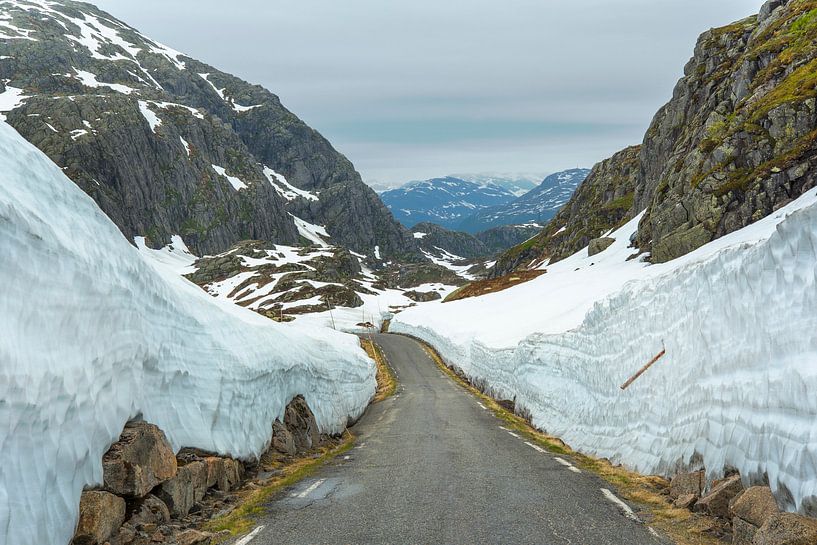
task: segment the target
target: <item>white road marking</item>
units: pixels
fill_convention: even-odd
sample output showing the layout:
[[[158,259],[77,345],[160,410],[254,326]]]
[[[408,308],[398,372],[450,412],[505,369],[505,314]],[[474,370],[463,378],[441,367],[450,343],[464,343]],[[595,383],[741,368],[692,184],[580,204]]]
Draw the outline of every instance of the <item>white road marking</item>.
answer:
[[[499,428],[505,431],[509,431],[508,429],[502,426],[499,426]]]
[[[571,471],[575,473],[581,473],[581,470],[577,468],[571,464],[567,461],[559,457],[554,457],[554,461],[555,460],[562,465],[566,467]]]
[[[531,443],[529,442],[525,442],[525,444],[536,450],[541,453],[546,453],[546,450],[539,446]]]
[[[657,531],[650,527],[648,527],[648,531],[655,537],[660,539],[660,536]]]
[[[344,460],[348,460],[351,459],[351,456],[347,455],[343,457]]]
[[[511,435],[516,438],[517,438],[521,437],[517,434],[511,431],[507,430],[507,432]]]
[[[606,498],[610,501],[618,506],[623,512],[626,517],[632,520],[637,522],[641,522],[637,516],[628,505],[621,500],[614,494],[608,489],[602,487],[601,491]]]
[[[297,497],[302,498],[304,498],[309,494],[319,487],[326,480],[324,479],[320,479],[314,483],[305,490],[299,494],[298,495]]]
[[[478,405],[484,410],[487,410],[487,406],[486,408],[481,402],[477,401]]]
[[[235,543],[235,545],[246,545],[266,527],[262,525],[259,526],[250,533]]]

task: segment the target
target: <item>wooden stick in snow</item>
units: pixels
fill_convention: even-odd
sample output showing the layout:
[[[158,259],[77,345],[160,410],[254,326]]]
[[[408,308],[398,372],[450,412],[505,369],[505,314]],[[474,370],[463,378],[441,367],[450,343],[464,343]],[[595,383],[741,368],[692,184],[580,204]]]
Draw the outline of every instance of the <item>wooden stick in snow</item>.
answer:
[[[654,364],[661,358],[666,354],[666,349],[662,346],[662,350],[654,357],[623,384],[619,387],[624,390],[628,387],[638,378]]]

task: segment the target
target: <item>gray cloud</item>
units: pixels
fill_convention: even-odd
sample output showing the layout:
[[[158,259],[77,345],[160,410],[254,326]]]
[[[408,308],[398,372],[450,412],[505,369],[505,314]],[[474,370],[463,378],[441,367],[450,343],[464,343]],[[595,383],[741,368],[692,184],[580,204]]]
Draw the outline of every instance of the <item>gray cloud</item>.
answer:
[[[217,0],[100,0],[95,3],[154,38],[244,79],[262,84],[280,96],[285,105],[326,136],[355,163],[365,179],[393,183],[459,171],[550,171],[579,165],[587,167],[626,146],[639,142],[654,112],[668,99],[700,32],[756,13],[763,0],[508,0],[414,0],[406,3],[377,0],[246,0],[229,3]]]

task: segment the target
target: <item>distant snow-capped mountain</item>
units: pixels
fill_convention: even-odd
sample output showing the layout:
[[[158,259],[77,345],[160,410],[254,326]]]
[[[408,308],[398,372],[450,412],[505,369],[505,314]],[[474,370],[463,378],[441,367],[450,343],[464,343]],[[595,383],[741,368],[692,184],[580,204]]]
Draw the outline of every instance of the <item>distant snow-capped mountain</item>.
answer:
[[[399,188],[387,191],[381,194],[381,198],[397,220],[409,228],[421,222],[430,222],[449,228],[456,228],[464,219],[483,209],[502,205],[512,202],[516,197],[512,191],[493,183],[478,183],[451,176],[427,180],[411,182]]]
[[[545,178],[537,187],[511,202],[493,207],[480,210],[466,218],[457,226],[459,230],[473,233],[486,230],[496,226],[518,224],[534,221],[544,224],[551,219],[570,198],[576,189],[587,176],[591,172],[587,169],[578,168],[555,173]]]
[[[471,182],[482,184],[494,184],[504,188],[512,192],[515,196],[519,197],[538,186],[548,173],[534,174],[512,174],[490,173],[483,173],[481,174],[455,174],[452,176]]]

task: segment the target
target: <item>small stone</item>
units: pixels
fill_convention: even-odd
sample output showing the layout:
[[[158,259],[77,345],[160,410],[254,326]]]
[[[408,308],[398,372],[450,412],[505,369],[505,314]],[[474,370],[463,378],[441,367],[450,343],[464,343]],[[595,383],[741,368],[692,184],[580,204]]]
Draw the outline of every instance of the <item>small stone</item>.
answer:
[[[685,494],[678,497],[673,503],[673,507],[677,508],[686,509],[690,509],[694,505],[698,498],[697,494]]]
[[[146,497],[140,502],[136,503],[132,511],[132,515],[128,522],[132,525],[149,524],[164,524],[170,520],[170,514],[167,505],[159,498],[151,494]]]
[[[720,481],[712,490],[698,501],[695,505],[695,511],[708,513],[708,514],[722,518],[728,518],[729,514],[729,502],[743,490],[743,486],[741,480],[740,475],[734,475]]]
[[[601,237],[594,239],[590,240],[588,247],[588,256],[593,256],[598,254],[602,252],[611,246],[615,241],[615,239],[610,237]]]
[[[104,543],[121,527],[125,520],[125,513],[126,505],[124,499],[104,491],[84,491],[81,496],[79,509],[80,513],[79,520],[72,545],[99,545]]]
[[[670,484],[670,496],[676,499],[682,496],[690,494],[699,497],[702,493],[704,481],[704,470],[687,473],[680,473],[673,477]]]
[[[193,529],[184,531],[175,537],[177,545],[210,545],[213,535],[213,534],[198,531]]]
[[[157,495],[167,506],[172,516],[176,518],[180,518],[188,514],[193,505],[204,497],[207,489],[207,468],[204,462],[196,461],[179,468],[175,477],[163,483],[159,489]]]

